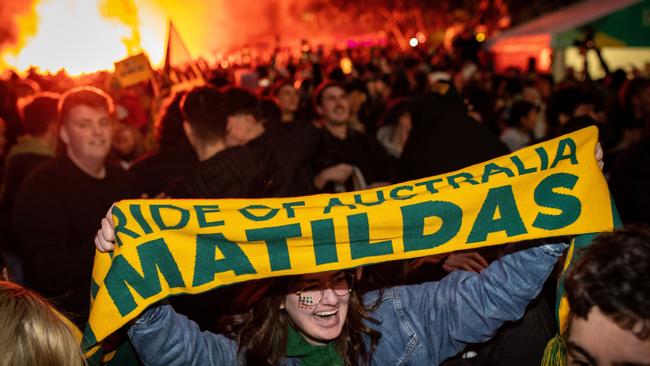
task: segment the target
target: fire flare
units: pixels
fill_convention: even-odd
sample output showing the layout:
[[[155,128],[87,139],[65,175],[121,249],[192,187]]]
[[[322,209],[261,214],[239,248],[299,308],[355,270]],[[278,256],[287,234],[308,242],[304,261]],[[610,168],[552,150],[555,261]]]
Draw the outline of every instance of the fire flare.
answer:
[[[33,11],[17,15],[16,22],[19,28],[19,34],[24,34],[28,27],[34,28],[33,35],[17,41],[14,47],[4,49],[0,59],[17,70],[25,70],[31,67],[36,67],[42,71],[56,72],[64,68],[70,75],[75,75],[113,68],[113,62],[133,54],[144,51],[148,53],[154,63],[159,63],[162,59],[164,43],[164,30],[153,31],[143,26],[138,17],[138,12],[133,0],[43,0],[36,2]],[[164,24],[164,15],[160,15],[160,24]]]

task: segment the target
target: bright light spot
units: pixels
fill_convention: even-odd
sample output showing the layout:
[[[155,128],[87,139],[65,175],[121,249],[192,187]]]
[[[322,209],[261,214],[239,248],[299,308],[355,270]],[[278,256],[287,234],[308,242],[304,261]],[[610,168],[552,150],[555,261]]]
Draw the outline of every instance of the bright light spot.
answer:
[[[426,37],[423,32],[418,32],[416,35],[416,39],[417,39],[419,43],[425,43],[426,41]]]
[[[132,30],[117,17],[118,13],[112,13],[112,18],[102,14],[100,10],[101,0],[48,0],[37,3],[35,18],[38,23],[37,33],[27,39],[24,47],[14,54],[5,54],[5,61],[19,70],[24,70],[33,65],[44,71],[56,72],[63,68],[71,75],[94,72],[98,70],[113,70],[113,63],[128,56],[127,46],[131,46],[133,52],[142,49],[150,55],[154,64],[163,58],[164,33],[153,31],[147,27],[140,25],[141,38],[139,42],[126,44],[133,36]]]
[[[481,32],[476,34],[476,40],[479,42],[484,42],[486,38],[486,34]]]
[[[540,70],[545,71],[551,70],[550,69],[552,60],[551,59],[551,49],[547,47],[545,47],[540,51],[539,58],[539,62],[538,66]]]
[[[220,64],[221,68],[225,69],[229,67],[229,62],[226,60],[222,60]]]
[[[414,37],[409,40],[409,45],[414,48],[418,46],[419,42],[417,38]]]
[[[340,66],[342,70],[346,75],[351,73],[353,68],[352,61],[347,57],[343,58],[342,58],[340,62]]]

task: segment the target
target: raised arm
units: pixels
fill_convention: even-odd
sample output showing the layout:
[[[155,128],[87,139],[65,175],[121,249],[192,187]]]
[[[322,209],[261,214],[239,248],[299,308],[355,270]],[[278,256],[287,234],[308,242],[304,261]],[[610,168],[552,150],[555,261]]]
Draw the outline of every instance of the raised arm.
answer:
[[[165,302],[156,305],[144,312],[131,326],[128,333],[130,339],[141,360],[147,365],[160,365],[171,366],[180,365],[232,365],[237,364],[237,355],[238,347],[236,342],[222,335],[201,331],[196,323],[186,317],[175,312],[171,305]],[[95,239],[95,244],[98,250],[102,252],[113,251],[115,238],[111,213],[112,207],[102,221]]]
[[[458,353],[468,343],[477,343],[489,340],[504,322],[517,320],[522,317],[528,303],[537,296],[557,260],[562,254],[567,245],[563,244],[547,244],[507,255],[493,263],[480,273],[461,271],[454,271],[440,281],[413,286],[404,286],[397,289],[407,316],[420,336],[431,357],[441,361]]]
[[[238,347],[235,341],[221,335],[200,330],[197,324],[182,315],[176,313],[169,304],[163,303],[149,309],[138,318],[128,331],[129,337],[141,360],[147,365],[175,366],[188,365],[238,365],[237,358]]]

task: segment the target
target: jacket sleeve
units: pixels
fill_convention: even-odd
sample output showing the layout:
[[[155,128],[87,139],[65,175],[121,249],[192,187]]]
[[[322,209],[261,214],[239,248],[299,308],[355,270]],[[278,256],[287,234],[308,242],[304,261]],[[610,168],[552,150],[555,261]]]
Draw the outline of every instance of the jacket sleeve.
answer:
[[[200,330],[197,324],[182,315],[176,313],[169,304],[161,304],[145,311],[131,327],[128,332],[129,337],[138,355],[145,365],[163,365],[167,366],[184,365],[237,365],[237,345],[235,341],[224,336]]]
[[[513,321],[522,317],[527,306],[539,293],[556,262],[567,246],[563,244],[548,244],[509,254],[494,262],[479,274],[463,271],[454,271],[440,281],[413,286],[405,286],[398,288],[407,314],[425,346],[435,353],[440,361],[453,356],[462,350],[465,344],[483,342],[491,338],[499,327],[506,321]]]

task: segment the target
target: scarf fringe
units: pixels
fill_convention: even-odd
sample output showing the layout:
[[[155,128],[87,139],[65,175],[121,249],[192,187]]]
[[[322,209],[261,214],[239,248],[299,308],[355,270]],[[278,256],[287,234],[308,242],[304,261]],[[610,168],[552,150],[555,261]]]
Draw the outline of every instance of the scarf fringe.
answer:
[[[559,333],[549,341],[545,349],[542,360],[541,366],[567,366],[566,357],[567,353],[565,340]]]

